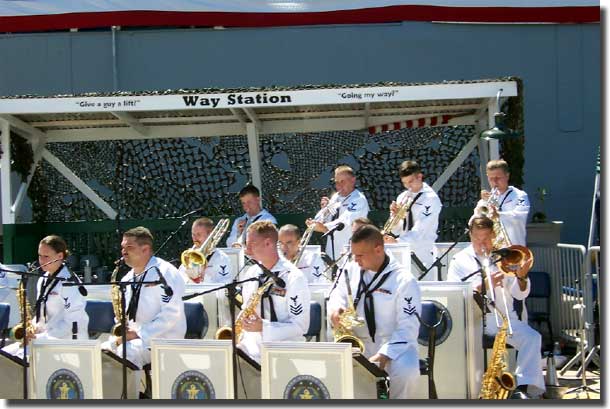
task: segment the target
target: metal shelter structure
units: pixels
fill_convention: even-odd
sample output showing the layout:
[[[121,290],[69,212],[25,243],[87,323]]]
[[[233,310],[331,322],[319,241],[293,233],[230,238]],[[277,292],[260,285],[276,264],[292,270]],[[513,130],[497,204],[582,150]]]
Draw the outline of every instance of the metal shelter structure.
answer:
[[[47,143],[68,142],[247,135],[252,181],[257,187],[262,188],[259,135],[286,132],[314,132],[344,130],[370,130],[374,132],[401,128],[458,125],[474,125],[476,132],[431,187],[438,191],[474,149],[478,147],[481,160],[481,175],[487,160],[499,157],[498,140],[483,141],[479,137],[480,132],[494,126],[494,115],[502,98],[517,96],[517,82],[510,78],[492,80],[450,81],[439,83],[384,83],[374,84],[226,89],[175,90],[138,93],[125,92],[102,94],[62,95],[49,97],[29,96],[0,97],[0,132],[2,155],[0,161],[1,175],[2,225],[15,224],[37,164],[44,158],[112,220],[118,213],[63,162],[46,148]],[[27,177],[18,187],[11,185],[10,167],[11,161],[10,146],[11,130],[24,138],[32,145],[34,161]]]

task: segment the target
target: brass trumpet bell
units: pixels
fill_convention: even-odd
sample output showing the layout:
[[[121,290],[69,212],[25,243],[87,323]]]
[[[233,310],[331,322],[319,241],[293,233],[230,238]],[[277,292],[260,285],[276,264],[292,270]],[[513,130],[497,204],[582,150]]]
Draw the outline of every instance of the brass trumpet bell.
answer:
[[[534,258],[533,253],[527,247],[520,245],[512,245],[507,248],[509,251],[507,255],[502,258],[498,267],[503,273],[520,277],[526,275],[533,266]]]

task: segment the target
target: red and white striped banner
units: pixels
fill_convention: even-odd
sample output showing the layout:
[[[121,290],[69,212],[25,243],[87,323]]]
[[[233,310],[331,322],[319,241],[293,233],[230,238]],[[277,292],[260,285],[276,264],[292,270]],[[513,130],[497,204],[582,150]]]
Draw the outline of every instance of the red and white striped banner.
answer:
[[[441,116],[425,117],[392,123],[369,127],[368,130],[369,134],[373,134],[395,130],[410,128],[415,128],[439,126],[448,124],[449,120],[457,116],[454,115],[439,115]]]
[[[57,30],[75,28],[79,29],[118,26],[130,27],[145,26],[191,26],[258,27],[304,25],[380,23],[407,21],[457,22],[469,23],[600,23],[600,5],[598,0],[434,0],[411,1],[391,0],[294,0],[288,1],[266,0],[132,0],[117,1],[99,0],[0,0],[0,32],[20,32]]]

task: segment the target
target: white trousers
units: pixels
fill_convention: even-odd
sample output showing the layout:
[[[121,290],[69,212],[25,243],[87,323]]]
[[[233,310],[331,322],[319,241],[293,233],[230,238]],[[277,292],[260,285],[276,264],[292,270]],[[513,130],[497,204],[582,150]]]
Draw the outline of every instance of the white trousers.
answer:
[[[418,354],[417,347],[413,345],[395,359],[390,361],[384,370],[389,374],[390,382],[389,395],[390,399],[408,399],[414,395],[417,386],[417,382],[420,375]],[[365,357],[368,359],[379,350],[380,345],[376,345],[371,342],[365,342]],[[373,353],[368,351],[375,351]]]
[[[541,335],[526,323],[513,318],[511,318],[511,324],[513,331],[512,336],[507,336],[507,343],[514,347],[518,351],[517,358],[517,367],[515,372],[517,385],[531,385],[540,390],[536,392],[543,393],[545,390],[545,384],[542,370],[541,347]],[[488,315],[488,323],[486,333],[490,335],[495,335],[498,329],[496,326],[493,316]]]

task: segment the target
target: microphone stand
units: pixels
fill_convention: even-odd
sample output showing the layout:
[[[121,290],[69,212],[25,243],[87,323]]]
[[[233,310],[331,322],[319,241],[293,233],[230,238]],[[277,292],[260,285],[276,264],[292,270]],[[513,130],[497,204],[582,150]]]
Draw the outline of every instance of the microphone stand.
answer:
[[[252,281],[258,281],[260,277],[256,276],[240,281],[233,281],[225,285],[208,290],[181,297],[183,301],[185,301],[208,293],[215,292],[219,290],[226,289],[228,293],[231,322],[232,365],[233,375],[233,387],[234,399],[238,399],[237,364],[237,343],[236,334],[235,297],[237,293],[237,286],[244,283]]]
[[[442,259],[459,243],[461,239],[469,233],[469,229],[465,229],[463,233],[452,243],[450,247],[445,250],[441,256],[437,257],[433,263],[419,276],[417,280],[420,281],[425,277],[432,268],[437,267],[437,281],[442,281],[441,270],[443,266],[441,262]]]
[[[126,350],[127,338],[126,301],[126,287],[137,282],[135,281],[112,281],[108,283],[87,283],[83,284],[71,282],[64,283],[63,285],[67,287],[81,285],[87,286],[108,285],[118,285],[120,290],[121,298],[121,315],[120,319],[121,329],[121,336],[123,348],[122,349],[122,394],[121,399],[127,399],[127,355]],[[138,281],[137,283],[144,285],[144,284],[151,285],[160,285],[164,284],[162,280],[152,280],[150,281]]]
[[[179,217],[182,221],[176,230],[172,231],[166,239],[158,248],[153,254],[153,256],[156,256],[167,244],[185,225],[188,221],[188,217],[194,214],[203,210],[204,209],[200,208],[195,210],[194,210],[183,215]]]

